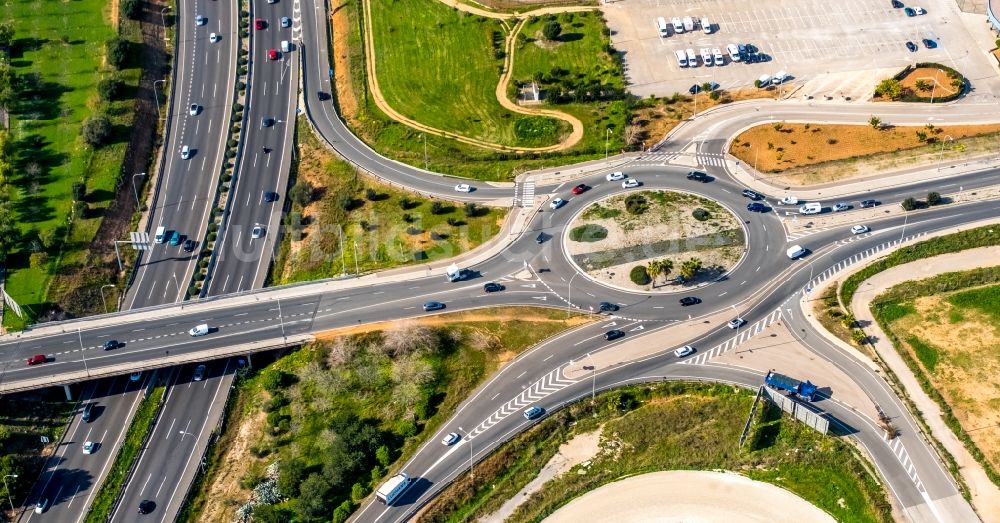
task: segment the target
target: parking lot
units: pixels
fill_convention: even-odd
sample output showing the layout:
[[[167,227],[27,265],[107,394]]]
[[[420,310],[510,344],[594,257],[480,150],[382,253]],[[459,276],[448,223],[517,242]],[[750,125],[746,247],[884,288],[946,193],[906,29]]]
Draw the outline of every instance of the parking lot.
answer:
[[[777,0],[765,2],[744,2],[733,0],[620,0],[604,4],[602,8],[612,32],[612,43],[624,55],[627,82],[633,94],[665,96],[677,92],[685,92],[695,83],[716,82],[724,89],[752,86],[759,77],[786,70],[799,92],[817,97],[868,99],[876,81],[894,74],[909,64],[927,61],[949,65],[961,71],[974,81],[996,76],[995,71],[960,19],[961,14],[952,0],[920,0],[919,4],[927,13],[910,17],[901,8],[893,8],[889,0],[849,0],[834,3],[817,0]],[[673,17],[710,18],[712,33],[707,35],[699,26],[679,34],[670,28],[666,37],[660,37],[657,17],[664,17],[669,26]],[[729,43],[740,44],[751,43],[772,60],[766,62],[746,64],[732,61],[726,50]],[[706,66],[701,58],[702,48],[719,49],[725,55],[724,66]],[[674,51],[692,49],[697,56],[695,67],[680,67]],[[917,45],[917,51],[909,51],[905,45],[909,41]]]

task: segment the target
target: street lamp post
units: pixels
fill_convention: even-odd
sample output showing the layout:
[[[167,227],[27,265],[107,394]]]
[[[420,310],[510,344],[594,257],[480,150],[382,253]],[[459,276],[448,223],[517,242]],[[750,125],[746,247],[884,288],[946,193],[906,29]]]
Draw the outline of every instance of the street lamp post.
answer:
[[[166,35],[166,26],[167,28],[165,21],[165,12],[171,8],[169,5],[168,5],[161,10],[161,23],[164,29],[164,33],[165,41],[169,40],[168,39]]]
[[[4,487],[7,492],[8,496],[8,500],[13,514],[15,512],[15,508],[12,502],[12,498],[6,480],[7,477],[11,477],[15,479],[19,477],[17,474],[10,474],[3,476]]]
[[[114,288],[116,286],[112,284],[104,284],[100,289],[102,299],[102,303],[104,304],[105,313],[109,313],[107,306],[106,300],[104,295],[103,292],[106,287],[110,287]]]
[[[609,154],[609,139],[611,131],[611,129],[607,127],[606,132],[606,142],[605,147],[606,151],[606,161],[607,161]]]
[[[592,397],[591,404],[595,403],[596,397],[596,365],[592,363],[594,363],[591,353],[587,352],[587,358],[591,360],[592,365],[588,365],[581,367],[585,370],[588,370],[592,371]]]
[[[280,326],[282,333],[282,337],[285,339],[286,335],[283,324],[283,316],[281,310],[280,301],[280,297],[277,297],[278,309],[278,317]]]
[[[573,279],[581,273],[576,272],[569,281],[568,286],[569,291],[568,292],[568,297],[567,304],[568,302],[567,311],[568,311],[567,318],[571,312],[573,307],[571,298],[572,296],[572,287],[571,287]]]
[[[159,101],[158,95],[156,91],[156,83],[165,83],[165,79],[162,79],[154,81],[153,86],[153,91],[154,99],[156,103],[158,114],[158,119],[162,118]]]
[[[135,181],[136,177],[141,176],[146,176],[146,173],[142,172],[144,173],[139,173],[133,174],[132,181],[134,196],[136,201],[137,207],[140,204],[137,193],[137,187]],[[154,92],[154,97],[155,95],[155,90]]]
[[[352,241],[354,248],[354,255],[356,270],[356,277],[359,277],[359,268],[358,257],[357,244],[355,240],[352,240]]]
[[[940,69],[938,69],[935,74],[934,81],[934,83],[932,87],[932,97],[930,103],[933,104],[934,102],[935,93],[936,89],[936,86],[938,82],[938,73],[944,72]]]
[[[428,170],[428,163],[427,146],[426,135],[427,134],[423,133],[421,135],[423,139],[424,153],[424,158],[425,170]]]
[[[469,469],[470,478],[474,478],[474,471],[473,467],[474,459],[471,436],[469,432],[460,427],[457,429],[462,432],[465,436],[466,440],[469,444],[470,456],[469,466],[470,470]]]
[[[89,369],[86,361],[85,352],[85,348],[82,341],[82,335],[80,327],[78,327],[78,338],[80,346],[81,354],[85,368],[85,371],[89,379]]]

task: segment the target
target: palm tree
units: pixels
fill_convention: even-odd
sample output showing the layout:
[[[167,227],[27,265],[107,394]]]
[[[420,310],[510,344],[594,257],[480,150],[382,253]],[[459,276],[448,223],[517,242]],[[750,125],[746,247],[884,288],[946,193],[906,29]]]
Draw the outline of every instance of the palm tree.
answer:
[[[674,262],[670,259],[664,259],[660,261],[661,268],[660,266],[661,274],[667,279],[674,268]]]
[[[682,277],[686,280],[692,280],[702,268],[702,262],[697,258],[692,258],[687,261],[683,262],[680,270]]]
[[[656,260],[652,260],[647,263],[647,272],[651,278],[653,289],[656,285],[656,280],[658,276],[662,274],[662,262]]]

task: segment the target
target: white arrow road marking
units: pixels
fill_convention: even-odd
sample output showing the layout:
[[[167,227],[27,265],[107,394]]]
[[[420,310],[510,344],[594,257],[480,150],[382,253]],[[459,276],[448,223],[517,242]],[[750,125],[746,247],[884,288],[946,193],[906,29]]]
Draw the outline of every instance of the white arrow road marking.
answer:
[[[541,297],[533,297],[533,299],[541,300],[542,301],[546,301],[547,299],[547,297],[543,296]]]
[[[608,324],[604,325],[603,328],[606,328],[616,326],[617,324],[617,323],[613,321]]]
[[[644,329],[645,328],[641,325],[640,325],[635,328],[631,329],[630,328],[630,332],[635,331],[640,331]]]
[[[536,284],[532,284],[522,284],[521,287],[530,288],[535,288],[536,286]]]

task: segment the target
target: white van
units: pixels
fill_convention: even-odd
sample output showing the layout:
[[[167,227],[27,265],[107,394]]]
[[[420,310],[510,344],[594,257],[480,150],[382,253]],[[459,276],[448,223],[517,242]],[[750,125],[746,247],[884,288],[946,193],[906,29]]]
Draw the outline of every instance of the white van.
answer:
[[[708,17],[704,17],[700,19],[700,24],[704,33],[707,34],[712,34],[712,25]]]
[[[673,28],[675,33],[679,34],[684,32],[684,26],[681,21],[681,19],[677,17],[673,17],[671,21]]]
[[[786,254],[788,258],[794,260],[804,255],[807,251],[802,247],[797,245],[793,245],[786,250]]]
[[[694,28],[694,22],[692,18],[693,17],[688,16],[683,18],[683,25],[685,30],[688,31],[692,31]]]
[[[194,337],[202,336],[208,334],[209,330],[209,326],[206,324],[200,324],[189,330],[189,334]]]
[[[811,202],[807,203],[799,208],[799,213],[805,215],[809,215],[818,214],[822,211],[822,207],[821,203],[817,202]]]
[[[669,27],[664,17],[658,17],[656,22],[660,37],[669,37]]]
[[[166,240],[166,235],[165,237],[166,230],[164,226],[158,226],[155,232],[154,241],[157,243],[164,243]]]
[[[775,85],[779,85],[787,81],[789,76],[787,72],[781,70],[774,74],[772,78],[772,83]]]
[[[680,67],[688,67],[688,62],[686,53],[682,50],[678,50],[674,52]]]
[[[686,55],[689,67],[697,67],[698,65],[697,56],[692,48],[688,48],[686,51]]]
[[[285,40],[282,40],[280,44],[280,49],[282,53],[288,53],[290,50],[290,46],[289,41]]]

